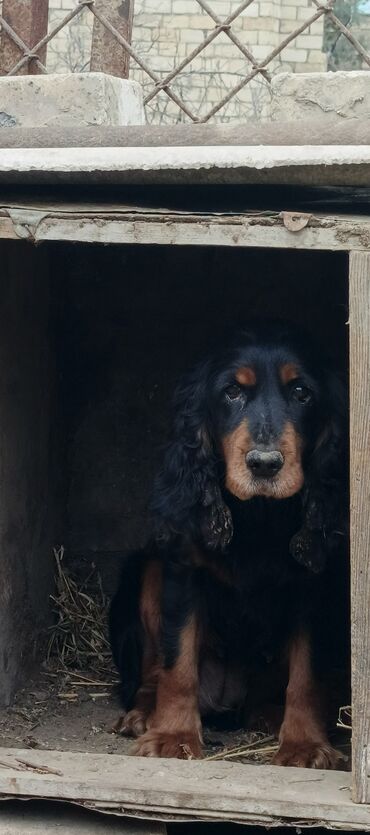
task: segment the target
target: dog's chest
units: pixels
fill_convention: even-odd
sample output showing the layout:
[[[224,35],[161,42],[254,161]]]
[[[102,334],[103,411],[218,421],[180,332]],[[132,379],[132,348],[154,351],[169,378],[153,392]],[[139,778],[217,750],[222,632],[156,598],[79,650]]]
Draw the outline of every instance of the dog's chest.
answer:
[[[294,629],[304,601],[306,583],[309,579],[307,570],[300,567],[289,553],[290,539],[299,526],[299,513],[280,513],[274,507],[271,513],[258,513],[254,518],[247,514],[241,519],[237,517],[233,540],[228,552],[209,563],[209,569],[203,583],[203,610],[206,614],[210,631],[221,651],[225,648],[237,657],[249,658],[261,655],[275,655]]]

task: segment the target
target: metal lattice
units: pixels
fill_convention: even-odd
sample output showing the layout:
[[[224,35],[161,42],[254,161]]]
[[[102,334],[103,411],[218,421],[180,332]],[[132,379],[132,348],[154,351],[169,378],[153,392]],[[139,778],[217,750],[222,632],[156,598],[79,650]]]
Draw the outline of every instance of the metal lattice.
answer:
[[[79,0],[78,5],[31,48],[24,41],[3,14],[0,18],[2,32],[19,51],[20,57],[4,74],[12,75],[25,71],[26,66],[30,72],[47,73],[45,64],[40,57],[48,44],[86,8],[94,18],[122,50],[122,65],[127,62],[127,56],[135,62],[152,84],[143,101],[147,105],[161,93],[165,94],[191,122],[207,122],[231,101],[244,88],[256,77],[263,78],[268,84],[271,79],[270,71],[271,65],[297,37],[308,30],[312,24],[321,18],[326,18],[338,33],[346,38],[363,62],[370,68],[370,54],[351,31],[338,17],[333,10],[335,0],[327,0],[326,4],[318,0],[311,0],[315,11],[289,34],[261,61],[257,61],[251,48],[243,42],[233,29],[233,23],[256,0],[243,0],[237,8],[225,18],[221,19],[212,8],[208,0],[196,0],[198,6],[214,21],[214,27],[198,46],[194,49],[163,78],[149,66],[147,62],[130,41],[130,29],[126,38],[106,14],[102,13],[101,8],[105,4],[100,0],[100,8],[95,0]],[[186,69],[222,32],[227,36],[246,62],[245,74],[202,118],[195,114],[173,88],[174,82]],[[126,71],[118,72],[116,66],[110,70],[116,74],[127,75]],[[109,67],[109,58],[105,57],[104,68]],[[41,0],[29,0],[31,5]],[[133,9],[131,4],[131,18]]]

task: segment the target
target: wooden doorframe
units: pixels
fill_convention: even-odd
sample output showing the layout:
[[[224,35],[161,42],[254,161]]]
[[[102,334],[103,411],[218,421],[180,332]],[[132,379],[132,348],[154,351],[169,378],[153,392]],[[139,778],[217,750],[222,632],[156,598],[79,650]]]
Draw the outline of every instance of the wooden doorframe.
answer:
[[[349,255],[349,312],[350,364],[350,487],[351,549],[351,625],[352,647],[352,749],[353,801],[361,803],[370,803],[370,252],[351,251]]]

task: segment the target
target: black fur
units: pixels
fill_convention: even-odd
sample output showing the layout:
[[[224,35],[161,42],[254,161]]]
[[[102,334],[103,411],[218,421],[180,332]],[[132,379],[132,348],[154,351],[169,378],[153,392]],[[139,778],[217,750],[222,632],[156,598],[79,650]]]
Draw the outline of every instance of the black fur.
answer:
[[[239,335],[235,342],[198,366],[179,387],[175,395],[172,437],[165,453],[163,467],[156,480],[152,505],[154,520],[153,543],[146,552],[163,563],[162,622],[159,653],[165,666],[175,663],[179,635],[190,614],[194,612],[201,631],[201,665],[211,658],[225,670],[238,668],[245,676],[247,670],[267,667],[271,660],[280,657],[289,640],[302,626],[309,629],[315,640],[315,662],[321,676],[333,649],[329,638],[344,621],[343,602],[333,598],[334,578],[345,576],[347,568],[347,401],[345,385],[312,344],[284,324],[252,327]],[[245,418],[259,446],[275,446],[287,420],[302,440],[303,485],[295,494],[280,499],[256,495],[243,502],[225,487],[225,462],[221,451],[222,439],[229,436]],[[111,611],[111,633],[115,659],[124,683],[124,705],[129,708],[139,679],[141,630],[138,607],[141,564],[145,556],[130,557]],[[311,392],[308,404],[300,404],[293,400],[288,385],[283,389],[277,381],[275,368],[280,362],[298,364],[300,383]],[[228,401],[225,392],[235,379],[235,370],[245,365],[257,368],[257,385],[236,404]],[[194,560],[194,547],[203,555],[201,565]],[[231,705],[212,705],[217,710]]]

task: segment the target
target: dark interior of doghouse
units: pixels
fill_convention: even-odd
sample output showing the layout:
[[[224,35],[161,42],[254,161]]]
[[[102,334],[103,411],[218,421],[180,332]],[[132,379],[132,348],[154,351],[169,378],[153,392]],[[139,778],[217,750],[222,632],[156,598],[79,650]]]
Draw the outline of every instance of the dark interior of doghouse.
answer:
[[[110,732],[119,710],[112,665],[103,646],[103,663],[95,665],[93,629],[97,610],[88,603],[98,594],[97,606],[115,590],[122,554],[143,544],[149,534],[148,505],[152,483],[166,435],[174,385],[183,372],[254,316],[283,317],[298,323],[332,356],[343,374],[347,368],[347,255],[340,253],[207,247],[115,246],[52,244],[37,248],[27,243],[2,242],[0,420],[2,501],[0,511],[0,594],[3,598],[0,613],[0,729],[4,745],[118,752],[128,750],[126,741]],[[75,608],[85,603],[89,646],[78,652],[69,635],[68,588]],[[219,731],[209,735],[210,751],[226,745],[228,737]],[[230,738],[235,746],[243,744],[243,733]],[[62,619],[62,626],[53,644],[55,624]],[[54,602],[64,596],[66,613]],[[54,585],[61,571],[64,585]],[[338,694],[338,708],[347,703]]]

